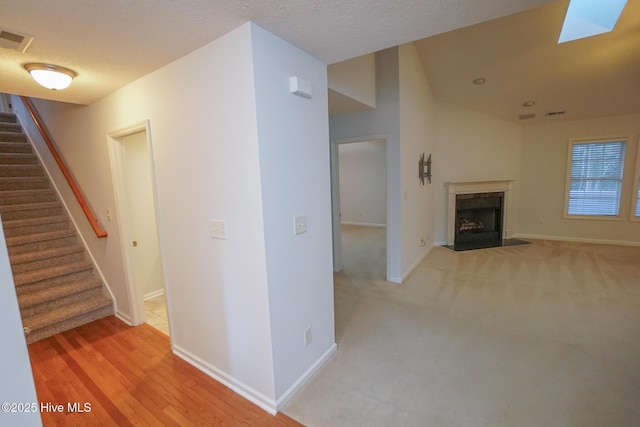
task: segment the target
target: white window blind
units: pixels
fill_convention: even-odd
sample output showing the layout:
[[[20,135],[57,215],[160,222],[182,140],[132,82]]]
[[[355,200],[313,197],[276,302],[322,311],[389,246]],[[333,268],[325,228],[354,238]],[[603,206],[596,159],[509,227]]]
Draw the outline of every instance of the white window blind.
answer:
[[[636,198],[635,215],[636,217],[640,217],[640,153],[639,151],[638,160],[638,164],[636,167],[638,171],[638,175],[636,178],[636,190],[637,188]]]
[[[601,216],[618,216],[620,203],[625,151],[625,140],[603,141],[573,142],[571,151],[570,178],[567,211],[568,215]]]

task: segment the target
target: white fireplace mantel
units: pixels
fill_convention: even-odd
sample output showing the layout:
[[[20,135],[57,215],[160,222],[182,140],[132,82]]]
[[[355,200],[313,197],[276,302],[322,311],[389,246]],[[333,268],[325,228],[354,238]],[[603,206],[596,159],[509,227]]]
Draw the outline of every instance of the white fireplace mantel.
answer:
[[[514,180],[498,180],[494,181],[456,182],[447,182],[448,197],[447,214],[447,245],[453,245],[455,237],[456,195],[461,194],[466,194],[496,192],[504,192],[503,223],[503,239],[510,239],[512,234],[511,225],[511,217],[513,210],[511,206],[512,200],[512,193]]]

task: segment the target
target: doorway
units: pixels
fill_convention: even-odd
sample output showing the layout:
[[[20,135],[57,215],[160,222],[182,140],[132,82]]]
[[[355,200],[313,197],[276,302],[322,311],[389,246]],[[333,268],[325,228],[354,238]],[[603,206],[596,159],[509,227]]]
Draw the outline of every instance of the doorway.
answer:
[[[131,310],[131,325],[137,325],[146,322],[170,336],[169,320],[167,314],[164,272],[158,228],[155,176],[151,142],[148,121],[110,134],[109,137],[115,187],[117,212],[126,271],[129,302]]]
[[[388,229],[387,224],[388,195],[387,158],[387,144],[385,138],[364,138],[355,140],[333,141],[331,149],[334,263],[334,271],[344,271],[346,275],[373,280],[387,280]]]

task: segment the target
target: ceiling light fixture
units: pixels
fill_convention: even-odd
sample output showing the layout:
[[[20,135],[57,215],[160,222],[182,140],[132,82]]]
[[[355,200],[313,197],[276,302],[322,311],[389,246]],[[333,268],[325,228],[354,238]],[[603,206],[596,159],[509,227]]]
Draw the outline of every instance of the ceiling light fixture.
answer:
[[[40,63],[29,63],[24,65],[24,67],[31,75],[36,82],[46,88],[53,90],[61,90],[67,88],[70,84],[72,80],[77,74],[73,71],[69,69],[55,65]]]
[[[477,85],[481,85],[485,83],[486,81],[486,79],[482,77],[480,77],[473,80],[473,84]]]
[[[522,104],[525,107],[531,107],[535,105],[535,101],[527,101]]]

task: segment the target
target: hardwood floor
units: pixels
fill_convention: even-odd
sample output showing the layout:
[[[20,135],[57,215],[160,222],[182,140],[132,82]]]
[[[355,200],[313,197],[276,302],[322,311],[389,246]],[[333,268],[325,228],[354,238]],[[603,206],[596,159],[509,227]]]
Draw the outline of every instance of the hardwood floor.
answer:
[[[39,404],[63,405],[62,413],[42,411],[43,426],[61,425],[70,426],[102,425],[125,426],[133,425],[166,426],[241,426],[302,426],[298,422],[282,414],[273,416],[172,354],[168,337],[147,324],[130,328],[113,315],[81,327],[29,345],[29,350]],[[84,412],[68,411],[68,403],[88,410]]]

